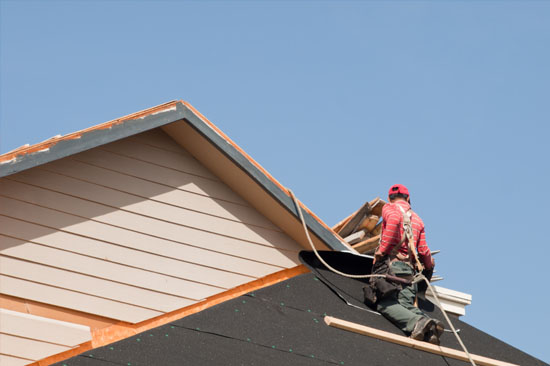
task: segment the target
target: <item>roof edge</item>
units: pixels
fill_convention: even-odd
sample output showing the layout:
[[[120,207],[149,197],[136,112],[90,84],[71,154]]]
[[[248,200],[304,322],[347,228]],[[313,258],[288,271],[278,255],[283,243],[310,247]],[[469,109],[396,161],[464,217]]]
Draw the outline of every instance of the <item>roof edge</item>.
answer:
[[[190,104],[182,100],[177,100],[166,103],[107,122],[79,131],[62,136],[53,138],[30,146],[24,146],[0,156],[0,178],[13,174],[75,154],[140,133],[180,120],[185,120],[195,129],[262,187],[299,220],[299,213],[287,189],[216,126]],[[354,251],[339,236],[318,217],[304,205],[300,202],[306,223],[310,230],[332,249],[339,251]]]
[[[290,212],[300,221],[300,216],[296,206],[288,190],[269,173],[217,127],[187,102],[182,101],[184,118],[190,125],[209,141],[260,185],[284,207]],[[349,246],[327,225],[301,202],[299,202],[307,227],[326,244],[330,248],[336,251],[348,251],[355,252],[355,250]]]

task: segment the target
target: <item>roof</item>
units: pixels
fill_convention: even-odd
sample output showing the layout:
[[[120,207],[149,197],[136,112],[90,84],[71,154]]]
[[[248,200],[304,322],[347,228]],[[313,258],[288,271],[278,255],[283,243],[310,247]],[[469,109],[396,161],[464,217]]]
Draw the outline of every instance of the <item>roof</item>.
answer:
[[[396,334],[400,334],[399,330],[378,313],[371,311],[361,303],[363,281],[338,276],[321,267],[310,252],[302,252],[302,260],[314,271],[244,295],[184,318],[101,348],[95,349],[57,364],[70,366],[143,365],[175,365],[188,364],[211,365],[279,365],[283,364],[302,365],[402,365],[417,366],[429,364],[435,366],[463,365],[467,363],[327,326],[323,321],[324,316],[329,315]],[[470,353],[520,365],[545,365],[545,363],[467,324],[456,317],[451,317]],[[344,266],[352,273],[360,273],[371,259],[347,253],[322,252],[325,259],[338,268]],[[441,339],[442,346],[460,349],[452,333],[444,333]],[[429,301],[421,301],[419,305],[434,317],[442,319],[442,315]]]
[[[160,127],[168,127],[174,124],[188,124],[233,163],[250,177],[281,205],[297,219],[299,216],[288,190],[211,122],[186,101],[172,101],[167,103],[132,114],[76,132],[63,136],[58,136],[30,146],[23,146],[0,156],[0,178],[90,149],[149,130]],[[329,248],[335,250],[350,250],[349,246],[313,213],[302,204],[306,222],[311,231]],[[164,129],[169,135],[179,133],[173,128]]]

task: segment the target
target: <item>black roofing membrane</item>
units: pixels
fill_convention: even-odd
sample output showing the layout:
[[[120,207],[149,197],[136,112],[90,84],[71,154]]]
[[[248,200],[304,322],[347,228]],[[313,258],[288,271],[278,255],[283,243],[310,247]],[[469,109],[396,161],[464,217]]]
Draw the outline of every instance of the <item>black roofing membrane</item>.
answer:
[[[335,287],[330,288],[313,273],[305,274],[220,304],[193,315],[101,348],[95,349],[57,364],[71,366],[103,366],[107,363],[117,365],[252,365],[403,365],[414,366],[427,365],[440,366],[470,365],[467,363],[327,326],[323,321],[324,314],[402,335],[401,331],[380,315],[374,312],[348,305],[335,291],[341,291],[358,303],[362,293],[363,282],[328,273],[320,264],[310,260],[308,264]],[[540,361],[468,325],[453,317],[453,324],[461,330],[461,337],[471,353],[522,365],[546,365]],[[452,333],[445,333],[442,337],[442,346],[460,349]],[[325,259],[336,263],[345,259],[346,255],[338,254],[333,259],[330,254],[322,253]],[[355,262],[354,270],[363,269],[365,259],[348,258]],[[301,253],[302,260],[311,259],[311,253]],[[443,319],[438,311],[434,311],[433,316]],[[428,302],[424,302],[429,307],[434,307]]]

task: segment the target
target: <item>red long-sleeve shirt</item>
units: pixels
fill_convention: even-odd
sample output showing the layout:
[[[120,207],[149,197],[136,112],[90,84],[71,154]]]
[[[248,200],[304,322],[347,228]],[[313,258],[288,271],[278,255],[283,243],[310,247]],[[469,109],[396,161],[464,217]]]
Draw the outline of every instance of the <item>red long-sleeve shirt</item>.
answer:
[[[383,221],[381,235],[380,246],[379,250],[382,255],[388,255],[399,242],[404,234],[403,225],[403,215],[399,207],[400,205],[406,213],[410,209],[410,205],[405,201],[398,201],[384,205],[382,212]],[[414,242],[421,261],[427,269],[432,268],[432,260],[430,250],[426,243],[424,225],[423,221],[416,213],[412,212],[411,220]],[[407,241],[405,239],[398,251],[405,256],[409,254]]]

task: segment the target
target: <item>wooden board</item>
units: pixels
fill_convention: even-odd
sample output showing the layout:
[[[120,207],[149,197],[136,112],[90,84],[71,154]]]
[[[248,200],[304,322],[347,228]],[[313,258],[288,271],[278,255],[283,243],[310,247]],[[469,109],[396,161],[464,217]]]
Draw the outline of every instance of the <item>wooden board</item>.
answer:
[[[379,198],[377,198],[372,201],[371,202],[371,209],[370,213],[373,215],[375,215],[381,217],[382,215],[382,211],[383,207],[386,203],[385,201]]]
[[[379,220],[379,216],[373,215],[367,215],[358,226],[356,231],[363,230],[366,232],[370,232],[374,229],[377,224]]]
[[[366,202],[351,218],[341,229],[338,233],[342,238],[346,237],[353,233],[357,227],[364,218],[364,217],[370,213],[370,206],[369,202]]]
[[[404,346],[464,361],[470,362],[465,352],[445,347],[435,345],[427,342],[419,341],[413,339],[359,324],[328,316],[324,318],[326,324],[330,326],[364,335],[370,336],[379,339]],[[514,364],[509,363],[477,355],[471,354],[470,355],[476,364],[482,366],[519,366]]]
[[[382,225],[382,221],[380,221],[370,233],[372,234],[370,235],[380,235],[381,233]]]
[[[359,242],[364,238],[366,234],[365,230],[360,230],[344,238],[344,239],[347,243],[351,245]]]
[[[370,251],[376,248],[379,244],[380,236],[370,237],[370,238],[351,246],[360,253],[365,253]]]

